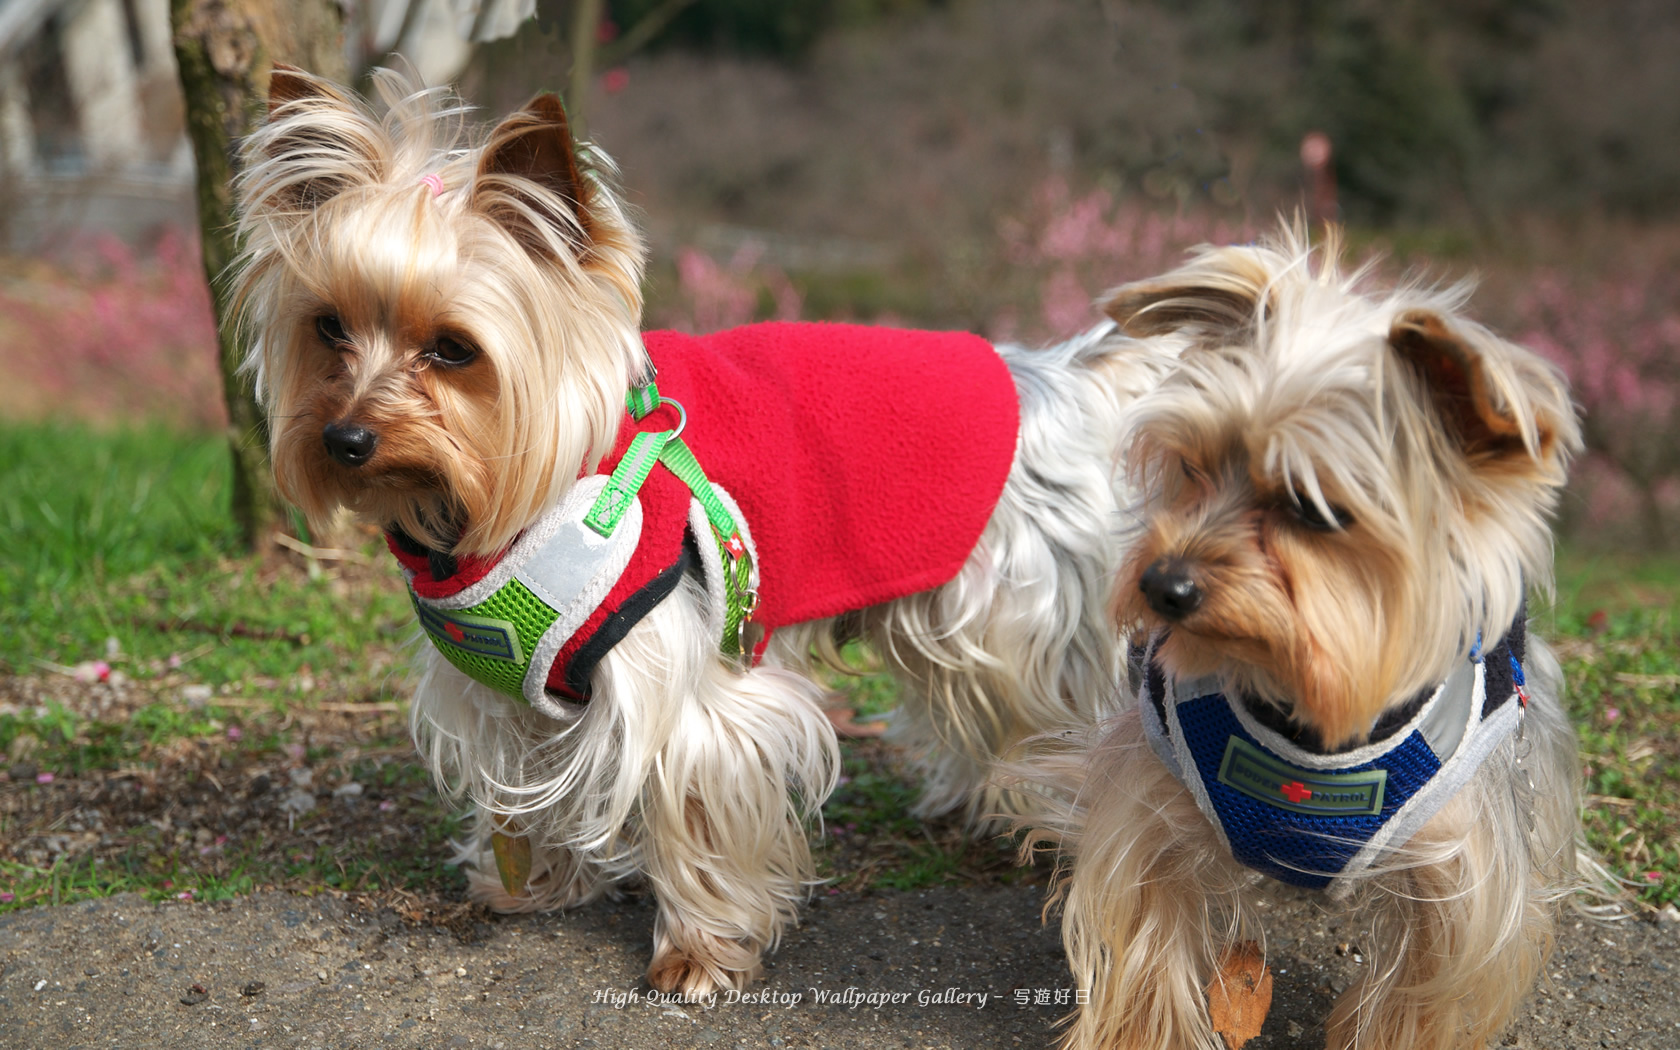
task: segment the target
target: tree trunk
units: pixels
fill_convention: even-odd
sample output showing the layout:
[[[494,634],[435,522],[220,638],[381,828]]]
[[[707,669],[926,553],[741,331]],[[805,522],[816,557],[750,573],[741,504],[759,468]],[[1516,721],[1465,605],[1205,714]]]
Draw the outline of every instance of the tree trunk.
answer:
[[[587,120],[589,105],[589,93],[593,86],[594,64],[598,35],[604,7],[603,0],[574,0],[573,19],[570,38],[572,64],[569,75],[569,85],[565,98],[566,116],[575,136],[582,138],[587,135]]]
[[[286,513],[273,484],[268,453],[266,419],[255,399],[251,377],[238,371],[247,349],[237,329],[222,272],[236,255],[232,190],[238,140],[252,130],[264,115],[269,75],[274,62],[283,62],[345,82],[347,78],[341,9],[335,0],[170,0],[175,49],[186,106],[186,120],[197,163],[197,197],[204,263],[217,320],[220,363],[228,414],[233,473],[232,511],[246,546],[254,550],[265,547]]]

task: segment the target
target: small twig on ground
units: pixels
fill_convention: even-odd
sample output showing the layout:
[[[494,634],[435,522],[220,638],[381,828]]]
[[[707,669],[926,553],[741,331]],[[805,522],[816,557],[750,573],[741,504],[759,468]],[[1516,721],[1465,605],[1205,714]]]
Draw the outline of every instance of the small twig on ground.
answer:
[[[336,548],[318,548],[286,534],[277,534],[274,540],[280,545],[314,561],[344,561],[364,565],[369,564],[369,559],[361,552]]]
[[[1680,674],[1653,674],[1617,673],[1613,676],[1618,683],[1630,685],[1637,687],[1666,688],[1680,687]]]
[[[167,621],[159,619],[147,622],[143,625],[161,633],[200,633],[238,637],[261,641],[284,641],[296,646],[308,645],[308,636],[279,629],[252,627],[241,621],[225,627],[220,627],[198,621]]]
[[[1638,800],[1614,796],[1592,794],[1588,796],[1589,803],[1596,805],[1606,805],[1618,807],[1635,808],[1639,805]]]
[[[323,702],[311,705],[286,705],[287,714],[317,711],[336,713],[389,713],[402,711],[402,703],[394,701],[372,702]],[[267,699],[235,697],[217,697],[206,702],[207,706],[262,709],[288,703],[283,698]]]
[[[176,665],[184,665],[189,662],[214,651],[216,643],[206,642],[180,655]]]

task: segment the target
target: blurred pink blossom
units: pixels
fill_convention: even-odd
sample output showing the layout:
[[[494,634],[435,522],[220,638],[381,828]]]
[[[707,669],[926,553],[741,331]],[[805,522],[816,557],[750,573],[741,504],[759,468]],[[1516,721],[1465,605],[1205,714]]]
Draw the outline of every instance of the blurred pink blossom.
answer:
[[[998,336],[1014,338],[1066,338],[1094,324],[1099,318],[1093,304],[1099,294],[1121,283],[1164,272],[1182,262],[1187,249],[1202,243],[1226,243],[1253,238],[1250,230],[1213,215],[1194,212],[1166,215],[1150,210],[1131,199],[1116,201],[1108,191],[1100,188],[1076,195],[1064,177],[1052,176],[1039,183],[1025,212],[1001,219],[998,228],[1010,263],[1037,278],[1037,303],[1042,329],[1016,334],[1019,321],[1012,308],[1000,304],[990,329]]]
[[[1572,394],[1582,411],[1583,434],[1594,469],[1575,472],[1594,484],[1585,505],[1596,520],[1612,520],[1621,512],[1612,496],[1618,483],[1630,489],[1649,544],[1658,545],[1670,539],[1665,521],[1680,481],[1680,278],[1671,265],[1640,265],[1621,273],[1586,276],[1549,269],[1532,274],[1516,303],[1518,340],[1555,362],[1569,379]]]
[[[166,233],[144,259],[120,240],[107,236],[65,249],[70,262],[63,264],[38,263],[0,283],[0,345],[5,345],[15,388],[0,394],[0,404],[24,414],[54,411],[101,419],[158,419],[179,425],[216,429],[226,422],[217,363],[217,337],[197,240],[177,232]]]
[[[768,299],[776,320],[798,320],[803,312],[803,297],[783,271],[773,266],[760,266],[763,248],[750,242],[738,249],[727,264],[721,264],[699,249],[688,247],[679,251],[677,261],[680,302],[664,322],[672,327],[699,334],[706,333],[750,323],[758,317],[761,300]]]

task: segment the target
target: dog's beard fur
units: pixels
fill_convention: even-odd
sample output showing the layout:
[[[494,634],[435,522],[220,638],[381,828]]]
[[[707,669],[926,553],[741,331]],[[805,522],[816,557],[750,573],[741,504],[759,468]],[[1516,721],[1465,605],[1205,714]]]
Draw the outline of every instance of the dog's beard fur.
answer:
[[[1458,316],[1467,292],[1409,287],[1367,296],[1364,275],[1337,272],[1334,241],[1317,255],[1297,229],[1262,247],[1207,249],[1182,270],[1111,293],[1105,307],[1126,331],[1145,339],[1157,385],[1133,402],[1127,418],[1127,465],[1139,496],[1115,606],[1123,630],[1170,634],[1157,655],[1169,675],[1217,675],[1228,694],[1247,693],[1279,706],[1304,738],[1332,748],[1365,740],[1379,716],[1442,680],[1480,638],[1490,644],[1509,630],[1528,586],[1550,583],[1550,538],[1546,523],[1580,435],[1562,380],[1550,365]],[[1350,901],[1378,935],[1363,977],[1340,998],[1328,1024],[1328,1046],[1432,1050],[1481,1045],[1504,1024],[1533,981],[1550,941],[1552,903],[1571,885],[1579,814],[1574,741],[1558,701],[1559,672],[1543,642],[1529,641],[1529,703],[1520,732],[1501,743],[1468,784],[1412,841],[1358,877]],[[1246,901],[1258,877],[1234,861],[1188,791],[1152,753],[1135,710],[1081,737],[1039,741],[1037,754],[1015,773],[1049,790],[1035,819],[1040,837],[1066,851],[1064,934],[1075,978],[1091,995],[1066,1037],[1067,1047],[1219,1047],[1202,994],[1225,950],[1264,935]],[[1145,573],[1164,560],[1196,585],[1200,604],[1157,610],[1142,592]]]
[[[374,77],[384,116],[315,77],[277,70],[268,124],[245,142],[240,226],[246,247],[231,276],[254,345],[249,360],[270,413],[275,464],[282,491],[317,521],[347,506],[447,565],[453,556],[496,555],[610,450],[623,414],[625,393],[646,367],[639,334],[641,243],[610,190],[606,158],[574,147],[557,99],[541,95],[479,143],[464,131],[459,104],[381,71]],[[689,579],[606,654],[592,681],[592,701],[558,721],[473,683],[428,646],[411,716],[417,743],[445,793],[478,809],[458,857],[469,865],[472,895],[506,911],[578,905],[632,876],[645,875],[660,899],[651,982],[696,994],[749,981],[813,879],[804,826],[834,785],[837,744],[806,666],[814,643],[834,655],[832,623],[779,630],[762,666],[743,670],[721,661],[702,589]],[[1095,720],[1120,670],[1107,614],[1115,572],[1116,438],[1131,371],[1115,363],[1131,344],[1109,324],[1058,349],[1003,349],[1022,401],[1017,461],[974,556],[949,585],[846,618],[846,629],[867,638],[904,684],[895,729],[928,773],[923,813],[965,808],[974,817],[1011,804],[985,785],[994,759],[1028,734]],[[533,847],[529,880],[504,888],[492,856],[496,834],[524,836]],[[354,467],[326,448],[329,425],[362,427],[378,436],[370,457]]]

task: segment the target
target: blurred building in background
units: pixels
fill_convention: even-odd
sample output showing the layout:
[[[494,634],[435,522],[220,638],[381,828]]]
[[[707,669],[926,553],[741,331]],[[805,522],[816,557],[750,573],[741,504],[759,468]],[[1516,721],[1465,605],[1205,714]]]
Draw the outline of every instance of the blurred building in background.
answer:
[[[397,55],[428,84],[453,83],[471,58],[474,44],[513,36],[536,12],[538,0],[348,0],[345,4],[349,66],[360,69],[382,56]]]
[[[0,216],[0,248],[28,254],[83,233],[110,233],[130,242],[144,242],[160,230],[192,224],[193,160],[186,134],[172,42],[169,0],[3,0],[0,4]],[[450,83],[468,62],[475,42],[512,35],[535,11],[535,0],[352,0],[346,4],[346,48],[352,69],[360,69],[379,57],[396,53],[428,83]]]
[[[128,239],[144,236],[149,229],[190,221],[192,161],[185,133],[170,32],[168,0],[9,0],[0,7],[0,177],[6,182],[5,203],[0,206],[0,232],[12,250],[30,250],[49,240],[92,230],[112,231]]]

